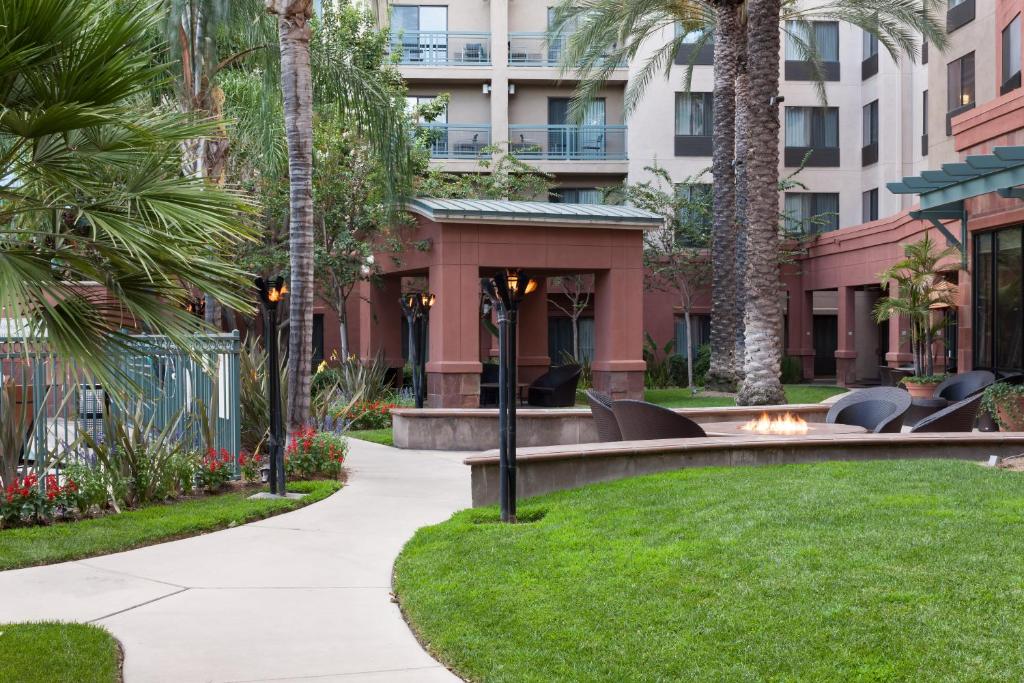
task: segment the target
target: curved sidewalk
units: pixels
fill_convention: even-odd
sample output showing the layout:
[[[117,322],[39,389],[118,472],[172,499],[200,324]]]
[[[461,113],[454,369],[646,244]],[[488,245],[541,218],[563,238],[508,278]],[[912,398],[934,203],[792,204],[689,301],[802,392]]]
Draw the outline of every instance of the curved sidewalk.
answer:
[[[393,559],[417,528],[444,520],[454,511],[470,506],[469,469],[461,463],[465,453],[407,451],[351,440],[348,485],[334,496],[300,510],[224,531],[112,555],[48,566],[0,572],[0,623],[49,619],[91,622],[107,627],[124,645],[126,682],[259,681],[430,682],[459,680],[422,650],[389,597]]]

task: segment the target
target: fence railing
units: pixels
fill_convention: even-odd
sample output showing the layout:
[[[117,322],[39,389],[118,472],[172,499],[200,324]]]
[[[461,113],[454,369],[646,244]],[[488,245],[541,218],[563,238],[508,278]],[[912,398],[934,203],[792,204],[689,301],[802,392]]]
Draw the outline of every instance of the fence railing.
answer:
[[[109,392],[73,360],[59,357],[43,342],[8,337],[0,339],[0,387],[0,420],[19,413],[30,432],[23,457],[26,461],[39,463],[47,459],[42,455],[53,452],[66,454],[72,448],[85,457],[91,456],[79,437],[86,431],[98,443],[105,442],[104,417],[109,414],[127,422],[141,407],[146,423],[159,430],[173,424],[175,438],[186,447],[200,449],[204,444],[204,416],[212,428],[216,449],[227,449],[234,461],[236,473],[241,431],[240,412],[239,339],[237,334],[205,335],[190,338],[191,354],[173,345],[167,337],[142,335],[133,337],[127,349],[117,349],[118,360],[130,382],[130,391]],[[15,405],[3,404],[12,395]]]
[[[523,159],[564,160],[627,160],[626,125],[509,125],[509,151]]]
[[[390,53],[398,55],[398,63],[405,65],[478,66],[491,64],[491,34],[486,32],[472,32],[398,31],[390,35]]]
[[[427,131],[431,158],[438,159],[463,159],[488,158],[492,155],[487,149],[491,143],[491,133],[489,124],[459,124],[427,123],[419,126]]]
[[[513,66],[560,66],[563,54],[566,49],[570,35],[551,36],[543,32],[510,32],[508,46],[508,65]],[[626,62],[621,62],[618,66],[626,66]]]

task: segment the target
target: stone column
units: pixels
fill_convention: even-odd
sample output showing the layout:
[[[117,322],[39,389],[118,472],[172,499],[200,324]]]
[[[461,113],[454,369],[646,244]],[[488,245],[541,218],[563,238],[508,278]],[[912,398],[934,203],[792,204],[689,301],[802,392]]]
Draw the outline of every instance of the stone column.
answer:
[[[894,318],[889,320],[889,342],[885,360],[890,367],[913,364],[913,355],[910,343],[910,328],[909,319],[904,318]],[[888,296],[898,296],[898,286],[895,281],[891,281],[887,292]]]
[[[531,382],[547,371],[552,361],[548,355],[548,308],[546,278],[537,276],[538,289],[526,296],[520,305],[517,349],[518,353],[519,382]]]
[[[429,283],[431,291],[436,295],[436,301],[430,313],[428,362],[426,366],[428,403],[431,408],[466,408],[479,406],[480,376],[482,365],[480,361],[480,284],[478,265],[448,264],[430,265]]]
[[[813,320],[813,292],[799,289],[792,289],[788,302],[788,314],[787,318],[789,342],[788,355],[800,360],[803,379],[811,379],[814,375]]]
[[[626,398],[643,399],[645,363],[643,359],[643,270],[639,267],[614,267],[609,270],[599,271],[595,274],[595,356],[592,364],[594,385],[596,389],[618,399]]]
[[[835,353],[837,374],[837,385],[846,386],[855,382],[857,353],[855,343],[854,331],[855,327],[855,288],[846,286],[838,287],[838,316],[837,325],[838,331],[837,349]]]
[[[491,48],[490,54],[492,67],[490,72],[491,76],[490,112],[491,140],[493,144],[505,143],[509,140],[508,127],[509,122],[508,111],[509,104],[508,35],[508,0],[489,0],[490,12]]]
[[[401,291],[401,279],[396,276],[383,276],[375,283],[364,281],[359,284],[359,310],[358,343],[350,336],[350,347],[358,351],[360,358],[366,361],[381,355],[388,366],[392,368],[401,368],[405,365],[402,353],[402,314],[399,302]]]

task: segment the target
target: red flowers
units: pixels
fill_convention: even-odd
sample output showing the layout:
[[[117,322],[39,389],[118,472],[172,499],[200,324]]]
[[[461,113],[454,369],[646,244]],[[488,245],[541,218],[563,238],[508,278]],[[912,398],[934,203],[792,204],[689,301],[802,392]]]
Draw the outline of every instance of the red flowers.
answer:
[[[54,474],[46,474],[43,480],[44,487],[39,486],[39,476],[35,473],[30,473],[23,477],[15,479],[3,489],[0,498],[0,522],[16,524],[24,522],[37,523],[51,519],[59,507],[69,509],[77,504],[78,487],[72,479],[66,478],[65,484],[61,486],[59,477]]]

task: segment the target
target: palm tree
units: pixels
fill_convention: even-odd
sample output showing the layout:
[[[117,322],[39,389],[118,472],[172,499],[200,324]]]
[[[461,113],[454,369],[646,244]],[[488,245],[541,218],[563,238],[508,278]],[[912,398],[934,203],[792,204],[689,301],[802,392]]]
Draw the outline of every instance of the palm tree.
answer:
[[[216,254],[253,234],[241,221],[249,207],[239,196],[180,173],[180,147],[185,141],[211,133],[212,126],[153,103],[152,94],[160,89],[167,66],[156,62],[148,37],[159,31],[160,17],[147,2],[128,3],[118,0],[24,0],[0,3],[0,311],[10,327],[25,337],[44,338],[55,353],[74,360],[107,383],[129,385],[112,347],[125,348],[130,342],[121,329],[129,326],[168,336],[183,349],[188,349],[187,335],[207,329],[184,309],[194,287],[245,311],[250,284],[242,271]]]

